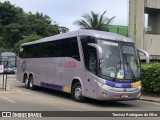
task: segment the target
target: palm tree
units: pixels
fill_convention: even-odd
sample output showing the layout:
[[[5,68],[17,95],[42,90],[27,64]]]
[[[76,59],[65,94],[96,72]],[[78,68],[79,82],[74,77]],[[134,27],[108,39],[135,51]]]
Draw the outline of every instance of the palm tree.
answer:
[[[98,30],[105,31],[109,31],[108,26],[112,21],[115,17],[115,16],[111,18],[108,18],[104,16],[106,12],[105,10],[102,15],[97,14],[99,13],[94,13],[92,10],[90,14],[84,14],[82,17],[84,18],[80,20],[76,20],[73,24],[80,26],[81,29],[89,29]]]

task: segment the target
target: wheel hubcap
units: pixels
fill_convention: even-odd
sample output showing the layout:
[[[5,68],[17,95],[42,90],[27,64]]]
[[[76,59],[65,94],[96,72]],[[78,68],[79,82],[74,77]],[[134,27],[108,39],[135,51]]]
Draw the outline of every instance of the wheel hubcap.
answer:
[[[25,85],[26,87],[28,83],[28,79],[26,79],[25,81]]]
[[[32,83],[32,79],[30,82],[30,86],[32,89],[33,84]]]
[[[80,87],[77,87],[75,90],[75,95],[76,99],[79,99],[81,97],[82,91]]]

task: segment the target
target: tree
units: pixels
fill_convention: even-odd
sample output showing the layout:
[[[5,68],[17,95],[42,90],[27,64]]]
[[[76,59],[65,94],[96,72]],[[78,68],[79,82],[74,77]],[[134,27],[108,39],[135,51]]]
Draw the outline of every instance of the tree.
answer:
[[[115,17],[115,16],[111,18],[108,18],[104,16],[106,13],[106,11],[103,12],[102,15],[99,14],[92,11],[91,12],[90,14],[84,14],[82,17],[84,18],[80,20],[76,20],[73,24],[80,26],[81,29],[89,29],[98,30],[105,31],[109,31],[108,26],[112,21]]]
[[[23,39],[24,36],[30,36],[33,34],[35,34],[42,37],[46,37],[69,31],[68,30],[68,28],[62,26],[62,27],[57,26],[57,24],[56,23],[52,21],[50,17],[42,13],[37,12],[36,14],[32,14],[31,12],[27,13],[24,12],[22,8],[16,6],[7,1],[3,2],[5,3],[0,2],[0,41],[1,47],[0,45],[0,50],[4,50],[13,49],[16,43]]]
[[[1,10],[0,15],[0,24],[3,25],[8,25],[8,24],[12,23],[21,22],[19,21],[23,22],[22,17],[24,13],[23,9],[18,7],[15,7],[15,5],[11,5],[9,1],[6,1],[3,3],[0,2],[0,12]]]
[[[23,9],[20,8],[10,4],[10,2],[6,1],[3,3],[0,2],[0,31],[1,31],[0,34],[1,39],[2,37],[1,42],[2,42],[4,46],[2,47],[9,48],[13,47],[13,44],[17,42],[21,37],[20,37],[21,35],[25,30],[22,26],[24,19],[24,13]]]
[[[55,25],[57,29],[59,34],[68,32],[70,30],[67,28],[62,26],[58,26],[58,24]]]
[[[45,15],[42,15],[44,14],[37,12],[36,14],[32,14],[31,12],[26,15],[27,22],[26,26],[27,25],[26,27],[28,28],[28,33],[31,34],[34,32],[38,35],[45,37],[47,37],[53,35],[58,34],[58,31],[55,24],[52,24],[52,22],[49,16]]]

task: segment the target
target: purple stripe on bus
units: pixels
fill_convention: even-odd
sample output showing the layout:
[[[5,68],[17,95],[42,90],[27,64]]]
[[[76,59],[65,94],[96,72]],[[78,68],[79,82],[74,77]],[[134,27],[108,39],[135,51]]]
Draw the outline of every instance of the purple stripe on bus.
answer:
[[[132,88],[132,83],[124,83],[114,82],[107,80],[106,81],[106,85],[108,85],[112,87],[119,88]]]
[[[51,84],[43,82],[41,82],[41,86],[47,88],[60,91],[63,91],[63,87],[59,85]]]

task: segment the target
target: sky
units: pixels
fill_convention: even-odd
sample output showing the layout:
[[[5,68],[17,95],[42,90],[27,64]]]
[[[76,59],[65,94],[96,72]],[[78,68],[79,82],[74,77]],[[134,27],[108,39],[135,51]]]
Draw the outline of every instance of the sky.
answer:
[[[1,2],[8,1],[9,1],[17,7],[21,7],[26,12],[30,12],[34,13],[39,12],[47,15],[52,19],[50,20],[55,21],[60,25],[58,26],[63,26],[69,28],[71,32],[72,31],[79,29],[79,26],[73,25],[73,22],[82,18],[81,16],[92,11],[96,13],[102,14],[105,10],[107,10],[106,17],[110,18],[114,16],[116,16],[112,23],[110,24],[117,25],[122,25],[127,26],[128,24],[128,8],[129,10],[128,3],[129,5],[128,0],[0,0]]]

